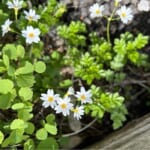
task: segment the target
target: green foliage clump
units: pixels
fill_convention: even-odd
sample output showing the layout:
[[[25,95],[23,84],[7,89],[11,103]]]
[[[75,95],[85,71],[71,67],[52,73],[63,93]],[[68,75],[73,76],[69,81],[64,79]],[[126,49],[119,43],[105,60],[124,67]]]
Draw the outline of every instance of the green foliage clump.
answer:
[[[124,97],[119,95],[119,93],[113,93],[103,92],[101,88],[94,86],[96,85],[92,85],[91,88],[93,95],[94,99],[92,100],[95,101],[91,104],[86,105],[85,110],[86,114],[91,114],[91,116],[97,118],[99,120],[101,120],[104,116],[105,112],[110,113],[111,117],[111,119],[113,122],[112,126],[113,126],[114,129],[116,129],[120,128],[123,124],[124,121],[126,121],[127,110],[124,104],[123,105],[124,99]]]
[[[85,24],[79,21],[75,22],[73,21],[68,25],[70,26],[65,25],[59,26],[57,29],[59,37],[60,36],[66,40],[69,45],[78,46],[85,46],[86,42],[86,37],[85,39],[84,33],[86,33],[86,28]]]
[[[61,142],[63,121],[66,121],[70,116],[65,118],[53,113],[55,109],[47,108],[41,101],[43,96],[50,104],[49,97],[45,97],[51,92],[43,93],[48,89],[55,89],[60,95],[64,95],[64,100],[68,95],[69,100],[71,99],[70,105],[81,106],[79,115],[78,109],[73,107],[70,111],[77,115],[78,120],[85,113],[101,121],[106,113],[109,113],[113,128],[116,129],[122,126],[124,121],[126,121],[127,110],[124,102],[126,98],[123,94],[119,85],[128,75],[125,69],[128,64],[135,67],[148,67],[148,56],[142,50],[148,42],[149,37],[139,33],[136,36],[128,32],[121,34],[119,38],[115,38],[110,43],[109,26],[111,21],[113,21],[113,14],[108,18],[107,31],[107,39],[98,36],[96,32],[89,32],[84,22],[80,21],[71,21],[68,25],[60,23],[60,19],[66,10],[66,6],[57,2],[56,0],[48,0],[42,5],[34,5],[34,2],[19,1],[22,2],[21,9],[12,8],[8,10],[7,1],[2,0],[0,7],[0,24],[1,28],[0,59],[0,119],[0,148],[9,149],[16,149],[21,148],[27,150],[32,150],[51,149],[56,150],[60,148]],[[60,52],[55,49],[50,49],[44,41],[47,34],[52,28],[56,29],[57,33],[65,42],[65,51]],[[24,10],[29,10],[29,8],[34,10],[40,17],[31,16],[27,19]],[[70,86],[77,88],[79,84],[82,88],[77,92],[73,91],[65,93],[64,90]],[[67,68],[72,69],[70,74],[63,75],[62,70]],[[27,33],[27,27],[34,30]],[[86,91],[83,85],[91,89]],[[5,24],[7,28],[5,30]]]
[[[4,35],[8,41],[2,41],[0,48],[1,51],[0,56],[0,83],[1,87],[0,92],[0,107],[1,111],[0,128],[0,147],[5,149],[11,149],[19,147],[26,150],[41,149],[49,147],[51,146],[52,149],[58,149],[58,143],[55,137],[57,133],[57,126],[54,115],[49,113],[46,118],[39,118],[39,114],[42,109],[39,102],[39,93],[50,85],[49,81],[52,78],[54,78],[55,74],[51,74],[51,78],[47,81],[45,80],[48,78],[42,76],[49,76],[51,68],[46,67],[50,64],[53,65],[53,68],[58,68],[52,63],[56,63],[55,58],[52,62],[49,58],[52,56],[45,56],[44,51],[44,43],[41,41],[31,44],[25,43],[24,39],[21,36],[21,31],[25,29],[27,26],[31,26],[34,28],[39,29],[42,35],[46,34],[52,26],[57,25],[59,19],[66,10],[65,6],[63,4],[59,4],[56,0],[50,0],[44,5],[38,5],[38,8],[30,2],[33,8],[40,16],[40,21],[30,21],[26,19],[23,10],[18,9],[16,13],[14,9],[8,10],[7,5],[6,6],[7,1],[1,2],[0,11],[0,25],[3,25],[6,19],[13,20],[8,31],[10,34],[7,33]],[[28,9],[28,4],[24,1],[22,5],[22,9]],[[39,109],[37,113],[35,104],[38,104]],[[41,84],[42,81],[48,84]],[[5,31],[1,28],[3,33]],[[49,146],[49,141],[51,144]]]
[[[94,103],[86,105],[85,110],[86,114],[91,114],[91,116],[97,118],[102,119],[105,113],[105,112],[109,112],[111,116],[111,120],[113,121],[113,128],[116,129],[122,126],[124,121],[126,121],[127,110],[123,104],[125,98],[119,95],[118,90],[121,88],[117,86],[110,92],[105,92],[106,88],[105,87],[108,87],[108,89],[111,89],[111,85],[113,89],[113,84],[119,85],[126,78],[127,74],[124,70],[128,63],[138,67],[148,67],[148,55],[142,52],[141,49],[145,47],[148,43],[149,37],[144,35],[140,33],[136,35],[136,36],[128,32],[121,34],[119,38],[115,38],[113,43],[109,42],[103,38],[98,37],[96,33],[89,33],[88,39],[90,37],[90,44],[86,45],[86,48],[82,47],[74,47],[76,46],[67,39],[71,39],[67,33],[65,36],[60,35],[66,40],[67,47],[68,45],[67,53],[65,57],[65,63],[72,66],[74,69],[74,76],[83,80],[89,85],[95,85],[91,87],[93,93],[93,97]],[[78,33],[72,37],[71,40],[74,41],[78,38]],[[102,86],[101,91],[96,85]],[[85,40],[88,36],[84,36]],[[59,29],[58,31],[59,35],[60,33]],[[106,84],[110,84],[110,87]],[[68,27],[69,28],[70,24]]]

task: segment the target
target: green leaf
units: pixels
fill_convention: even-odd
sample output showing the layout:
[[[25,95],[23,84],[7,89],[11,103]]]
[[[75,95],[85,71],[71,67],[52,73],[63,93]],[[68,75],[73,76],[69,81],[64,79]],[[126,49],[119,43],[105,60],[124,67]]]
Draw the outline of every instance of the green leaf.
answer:
[[[28,109],[21,109],[23,110],[19,110],[18,113],[18,118],[23,120],[26,121],[30,120],[33,116],[34,115],[30,113]]]
[[[110,110],[121,106],[124,100],[124,97],[121,96],[117,93],[112,93],[106,92],[108,93],[102,93],[100,99],[100,103],[107,109],[105,110]]]
[[[24,150],[35,150],[35,148],[34,141],[32,139],[28,139],[24,144]]]
[[[33,90],[32,92],[31,88],[25,87],[27,88],[20,88],[19,93],[19,95],[24,101],[31,100],[33,95]]]
[[[57,133],[57,129],[55,125],[51,125],[46,123],[44,127],[46,130],[48,132],[53,135],[56,135]]]
[[[8,14],[1,9],[0,10],[0,27],[5,21],[9,16],[8,15]]]
[[[34,125],[32,124],[34,123],[28,122],[27,123],[27,128],[25,130],[26,133],[29,134],[33,134],[33,133],[35,129]]]
[[[33,73],[34,69],[32,64],[30,62],[26,61],[24,66],[19,68],[19,69],[16,70],[15,75],[27,74],[32,73]]]
[[[5,65],[7,68],[8,69],[10,64],[9,59],[7,55],[3,55],[3,61]]]
[[[13,120],[13,121],[10,126],[11,130],[19,129],[23,129],[27,127],[27,126],[23,120],[21,119],[17,119]]]
[[[44,62],[40,61],[39,61],[35,63],[34,66],[34,70],[38,73],[42,73],[46,70],[46,66]]]
[[[14,130],[11,132],[9,137],[5,139],[3,143],[2,142],[2,147],[7,147],[9,145],[13,145],[19,143],[24,139],[23,134],[24,131],[21,129],[18,129]]]
[[[5,72],[7,68],[6,67],[2,59],[0,59],[0,73],[1,73]]]
[[[9,68],[7,70],[9,76],[14,76],[15,74],[15,68],[13,66],[9,66]]]
[[[4,54],[8,56],[10,58],[8,59],[16,60],[17,58],[17,52],[16,48],[14,44],[6,44],[3,48],[2,50]]]
[[[4,138],[4,134],[0,131],[0,144],[3,142]]]
[[[14,103],[16,104],[12,105],[12,109],[14,110],[18,110],[21,109],[25,107],[24,103]]]
[[[0,87],[1,85],[0,92],[0,93],[4,94],[8,94],[6,93],[11,92],[12,88],[13,90],[13,86],[14,86],[12,81],[8,79],[1,79],[0,82]]]
[[[37,130],[36,134],[36,138],[39,140],[45,140],[46,139],[48,135],[47,131],[43,128],[42,128],[38,130]]]
[[[149,37],[147,36],[145,36],[140,33],[139,33],[137,37],[135,39],[134,43],[133,43],[137,49],[141,49],[141,48],[145,47],[148,42]]]
[[[72,85],[72,80],[68,79],[65,80],[60,83],[60,87],[68,87]]]
[[[35,81],[34,78],[35,77],[31,74],[26,74],[22,75],[18,75],[17,78],[17,83],[19,87],[32,87]]]
[[[122,126],[124,121],[126,121],[126,114],[128,114],[128,112],[125,105],[121,105],[120,107],[113,109],[110,111],[111,115],[110,118],[113,122],[112,126],[113,124],[113,129],[117,129],[121,127]]]
[[[39,21],[39,25],[38,23],[40,31],[44,34],[48,33],[49,29],[48,31],[49,27],[48,28],[47,24],[44,24],[40,22]]]
[[[59,60],[61,56],[60,57],[60,53],[56,51],[53,51],[51,54],[51,58],[55,60]]]
[[[53,114],[49,114],[48,116],[47,114],[46,121],[50,124],[54,124],[55,122],[55,115]]]
[[[8,94],[2,95],[0,95],[0,109],[8,109],[10,107],[11,99],[12,101],[12,96],[9,92]]]
[[[8,58],[13,60],[17,60],[17,58],[23,58],[25,53],[24,47],[20,45],[17,45],[17,46],[14,44],[6,44],[3,48],[2,50],[4,54],[8,56]]]
[[[20,58],[24,58],[25,52],[25,50],[23,46],[21,45],[17,45],[16,50],[17,48],[17,56]]]
[[[58,145],[55,139],[51,137],[49,138],[45,139],[47,140],[41,141],[36,149],[37,150],[43,150],[41,149],[46,150],[58,150],[58,148],[59,150]]]

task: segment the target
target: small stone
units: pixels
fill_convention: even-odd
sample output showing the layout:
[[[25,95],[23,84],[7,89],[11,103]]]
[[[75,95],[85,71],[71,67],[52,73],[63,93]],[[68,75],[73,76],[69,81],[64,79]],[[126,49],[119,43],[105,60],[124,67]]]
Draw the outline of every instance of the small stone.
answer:
[[[146,12],[150,11],[150,2],[147,1],[149,0],[141,0],[138,4],[138,10],[141,11],[146,11]]]

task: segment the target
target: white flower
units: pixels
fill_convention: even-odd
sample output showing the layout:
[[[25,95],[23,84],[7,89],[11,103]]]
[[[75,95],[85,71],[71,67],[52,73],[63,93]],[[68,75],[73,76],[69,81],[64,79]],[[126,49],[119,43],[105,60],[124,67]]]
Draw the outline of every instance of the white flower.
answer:
[[[18,10],[22,8],[23,1],[15,0],[14,0],[11,2],[12,1],[7,2],[8,7],[9,9],[13,9]]]
[[[117,7],[122,0],[115,0],[115,6]]]
[[[40,17],[40,16],[36,14],[35,10],[30,9],[29,12],[25,11],[24,12],[25,16],[26,14],[25,18],[30,21],[36,21],[41,18]]]
[[[100,6],[96,3],[92,5],[89,9],[90,13],[90,17],[92,18],[101,17],[104,15],[102,14],[104,10],[104,6],[102,5]]]
[[[123,0],[115,0],[116,3],[118,3],[122,1]]]
[[[40,30],[37,28],[34,29],[32,26],[27,26],[26,30],[23,30],[22,32],[22,36],[26,38],[26,43],[30,44],[34,42],[37,43],[40,41],[39,34],[40,36]]]
[[[77,107],[71,111],[75,112],[74,113],[74,118],[78,119],[77,120],[81,119],[81,116],[84,115],[84,107],[82,106],[78,106],[80,107]]]
[[[64,95],[67,96],[74,95],[74,91],[73,87],[69,87],[67,93]]]
[[[71,103],[70,102],[70,98],[68,97],[63,98],[65,99],[60,99],[56,102],[59,104],[55,107],[56,113],[61,113],[65,116],[69,115],[70,114],[70,110],[74,109],[73,108],[73,104]]]
[[[141,11],[149,11],[150,9],[150,2],[149,4],[148,0],[141,0],[138,4],[138,10]]]
[[[46,108],[50,106],[52,108],[54,108],[56,105],[56,101],[60,98],[59,95],[60,94],[54,94],[54,91],[52,89],[48,89],[47,93],[45,94],[46,93],[42,93],[40,99],[43,100],[43,105],[42,103],[43,107],[45,107]]]
[[[88,103],[92,103],[91,95],[92,97],[92,95],[90,90],[86,91],[84,87],[81,87],[80,90],[80,92],[77,92],[76,96],[80,101],[81,99],[81,104]]]
[[[122,6],[118,11],[117,9],[117,13],[120,17],[122,22],[126,24],[129,22],[127,21],[131,21],[133,19],[132,10],[131,9],[126,7],[127,6]]]
[[[7,32],[11,30],[10,27],[11,23],[12,25],[12,20],[11,22],[8,18],[2,26],[1,25],[2,31],[2,36],[4,36]]]

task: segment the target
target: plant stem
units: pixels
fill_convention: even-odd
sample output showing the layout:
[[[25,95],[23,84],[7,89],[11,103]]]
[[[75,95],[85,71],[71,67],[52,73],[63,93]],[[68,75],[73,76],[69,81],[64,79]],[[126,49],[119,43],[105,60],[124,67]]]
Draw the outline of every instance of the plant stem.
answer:
[[[108,18],[107,19],[107,40],[110,44],[110,25],[111,21],[115,20],[113,18],[113,16],[116,11],[116,8],[118,7],[115,7],[112,12],[111,16]]]
[[[18,10],[19,9],[14,9],[15,13],[15,19],[17,22]]]
[[[80,133],[81,132],[85,130],[90,127],[90,126],[96,122],[97,118],[96,118],[84,127],[79,130],[78,130],[74,132],[62,135],[62,137],[68,137],[73,136]]]
[[[110,44],[110,28],[111,18],[108,18],[107,27],[107,40]]]

